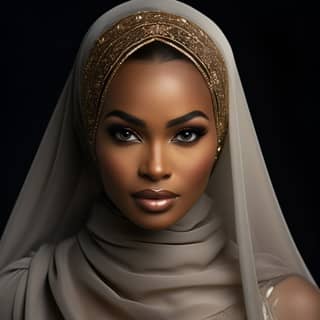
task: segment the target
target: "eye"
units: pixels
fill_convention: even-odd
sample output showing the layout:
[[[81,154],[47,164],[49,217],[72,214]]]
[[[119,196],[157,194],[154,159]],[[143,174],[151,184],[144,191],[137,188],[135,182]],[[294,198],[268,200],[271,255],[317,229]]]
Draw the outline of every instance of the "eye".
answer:
[[[107,130],[111,137],[115,140],[119,142],[139,142],[140,140],[137,136],[131,129],[124,127],[120,125],[111,125],[111,126],[107,128]]]
[[[192,143],[200,139],[201,136],[206,135],[204,134],[208,131],[205,128],[201,127],[195,127],[193,128],[186,128],[182,130],[177,134],[173,140],[178,142],[181,143]]]

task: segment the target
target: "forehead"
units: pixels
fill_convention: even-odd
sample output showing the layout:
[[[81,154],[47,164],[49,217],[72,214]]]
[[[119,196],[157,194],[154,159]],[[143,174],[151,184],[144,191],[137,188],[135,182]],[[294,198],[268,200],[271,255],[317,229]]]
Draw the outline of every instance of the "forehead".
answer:
[[[106,97],[104,105],[104,111],[107,112],[114,108],[135,112],[136,115],[147,112],[149,113],[153,112],[159,114],[160,112],[175,115],[179,115],[192,109],[204,110],[208,115],[213,117],[213,108],[211,94],[207,84],[203,77],[196,67],[190,61],[177,59],[163,62],[150,60],[128,60],[120,67],[106,90]]]

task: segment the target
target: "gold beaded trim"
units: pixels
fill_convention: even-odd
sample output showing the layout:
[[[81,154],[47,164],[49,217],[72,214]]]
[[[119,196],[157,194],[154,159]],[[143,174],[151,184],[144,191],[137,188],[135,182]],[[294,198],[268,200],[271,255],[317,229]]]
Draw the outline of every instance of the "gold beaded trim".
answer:
[[[227,73],[223,58],[217,47],[207,34],[197,26],[184,18],[172,14],[161,12],[138,12],[124,18],[107,30],[97,39],[86,63],[82,70],[81,93],[81,115],[84,127],[87,131],[89,146],[95,158],[94,146],[105,97],[108,86],[119,67],[132,53],[141,47],[153,41],[160,41],[172,46],[190,58],[202,74],[206,81],[211,92],[214,106],[214,113],[217,127],[218,141],[218,153],[220,152],[228,126],[228,100]]]

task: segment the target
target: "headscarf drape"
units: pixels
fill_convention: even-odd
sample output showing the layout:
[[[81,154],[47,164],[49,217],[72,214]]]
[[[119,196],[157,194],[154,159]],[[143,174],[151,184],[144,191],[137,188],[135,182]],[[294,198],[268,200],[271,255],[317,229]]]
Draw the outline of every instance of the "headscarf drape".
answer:
[[[99,35],[121,19],[139,11],[161,11],[177,15],[189,20],[204,30],[214,42],[223,56],[227,68],[229,104],[229,132],[217,165],[207,187],[206,194],[214,200],[214,211],[224,218],[228,238],[234,242],[238,252],[238,259],[247,315],[249,319],[262,319],[258,281],[284,273],[280,262],[273,265],[266,261],[284,261],[288,273],[295,273],[313,281],[293,241],[283,217],[266,168],[256,135],[230,45],[220,29],[207,17],[189,6],[178,1],[168,0],[157,1],[133,0],[116,7],[101,16],[89,29],[82,42],[72,69],[41,143],[22,189],[11,214],[0,243],[0,269],[17,260],[29,255],[31,251],[37,251],[43,243],[58,243],[82,229],[91,211],[92,204],[97,192],[94,182],[86,169],[74,130],[74,110],[80,106],[80,87],[81,72]],[[33,262],[34,270],[39,268],[35,263],[42,264],[43,278],[49,269],[48,259],[51,249],[45,252],[42,248]],[[56,300],[64,304],[63,296],[56,296]],[[63,286],[72,285],[66,277]],[[59,252],[64,252],[61,246]],[[58,292],[67,292],[62,289]]]

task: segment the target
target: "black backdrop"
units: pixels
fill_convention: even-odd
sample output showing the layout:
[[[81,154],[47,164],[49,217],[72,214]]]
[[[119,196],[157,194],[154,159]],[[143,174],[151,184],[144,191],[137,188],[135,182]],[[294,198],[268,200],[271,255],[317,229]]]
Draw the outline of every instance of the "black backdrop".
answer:
[[[316,177],[318,170],[315,154],[318,150],[318,121],[316,110],[319,105],[318,98],[318,80],[316,76],[319,65],[319,51],[317,47],[317,28],[312,16],[312,9],[305,2],[303,7],[294,2],[281,1],[252,3],[248,1],[190,1],[184,1],[200,10],[213,19],[221,28],[231,43],[249,105],[270,175],[282,209],[295,241],[316,281],[320,284],[319,229],[318,188]],[[3,170],[6,174],[5,184],[1,184],[4,189],[2,194],[6,194],[7,203],[2,201],[0,224],[2,230],[24,180],[39,143],[71,67],[82,37],[92,22],[105,11],[122,1],[102,1],[94,0],[83,2],[70,0],[64,2],[13,2],[13,7],[2,12],[2,22],[4,22],[5,37],[1,47],[5,73],[1,76],[6,99],[2,99],[4,114],[1,122],[4,126],[6,138],[5,150],[2,151]]]

